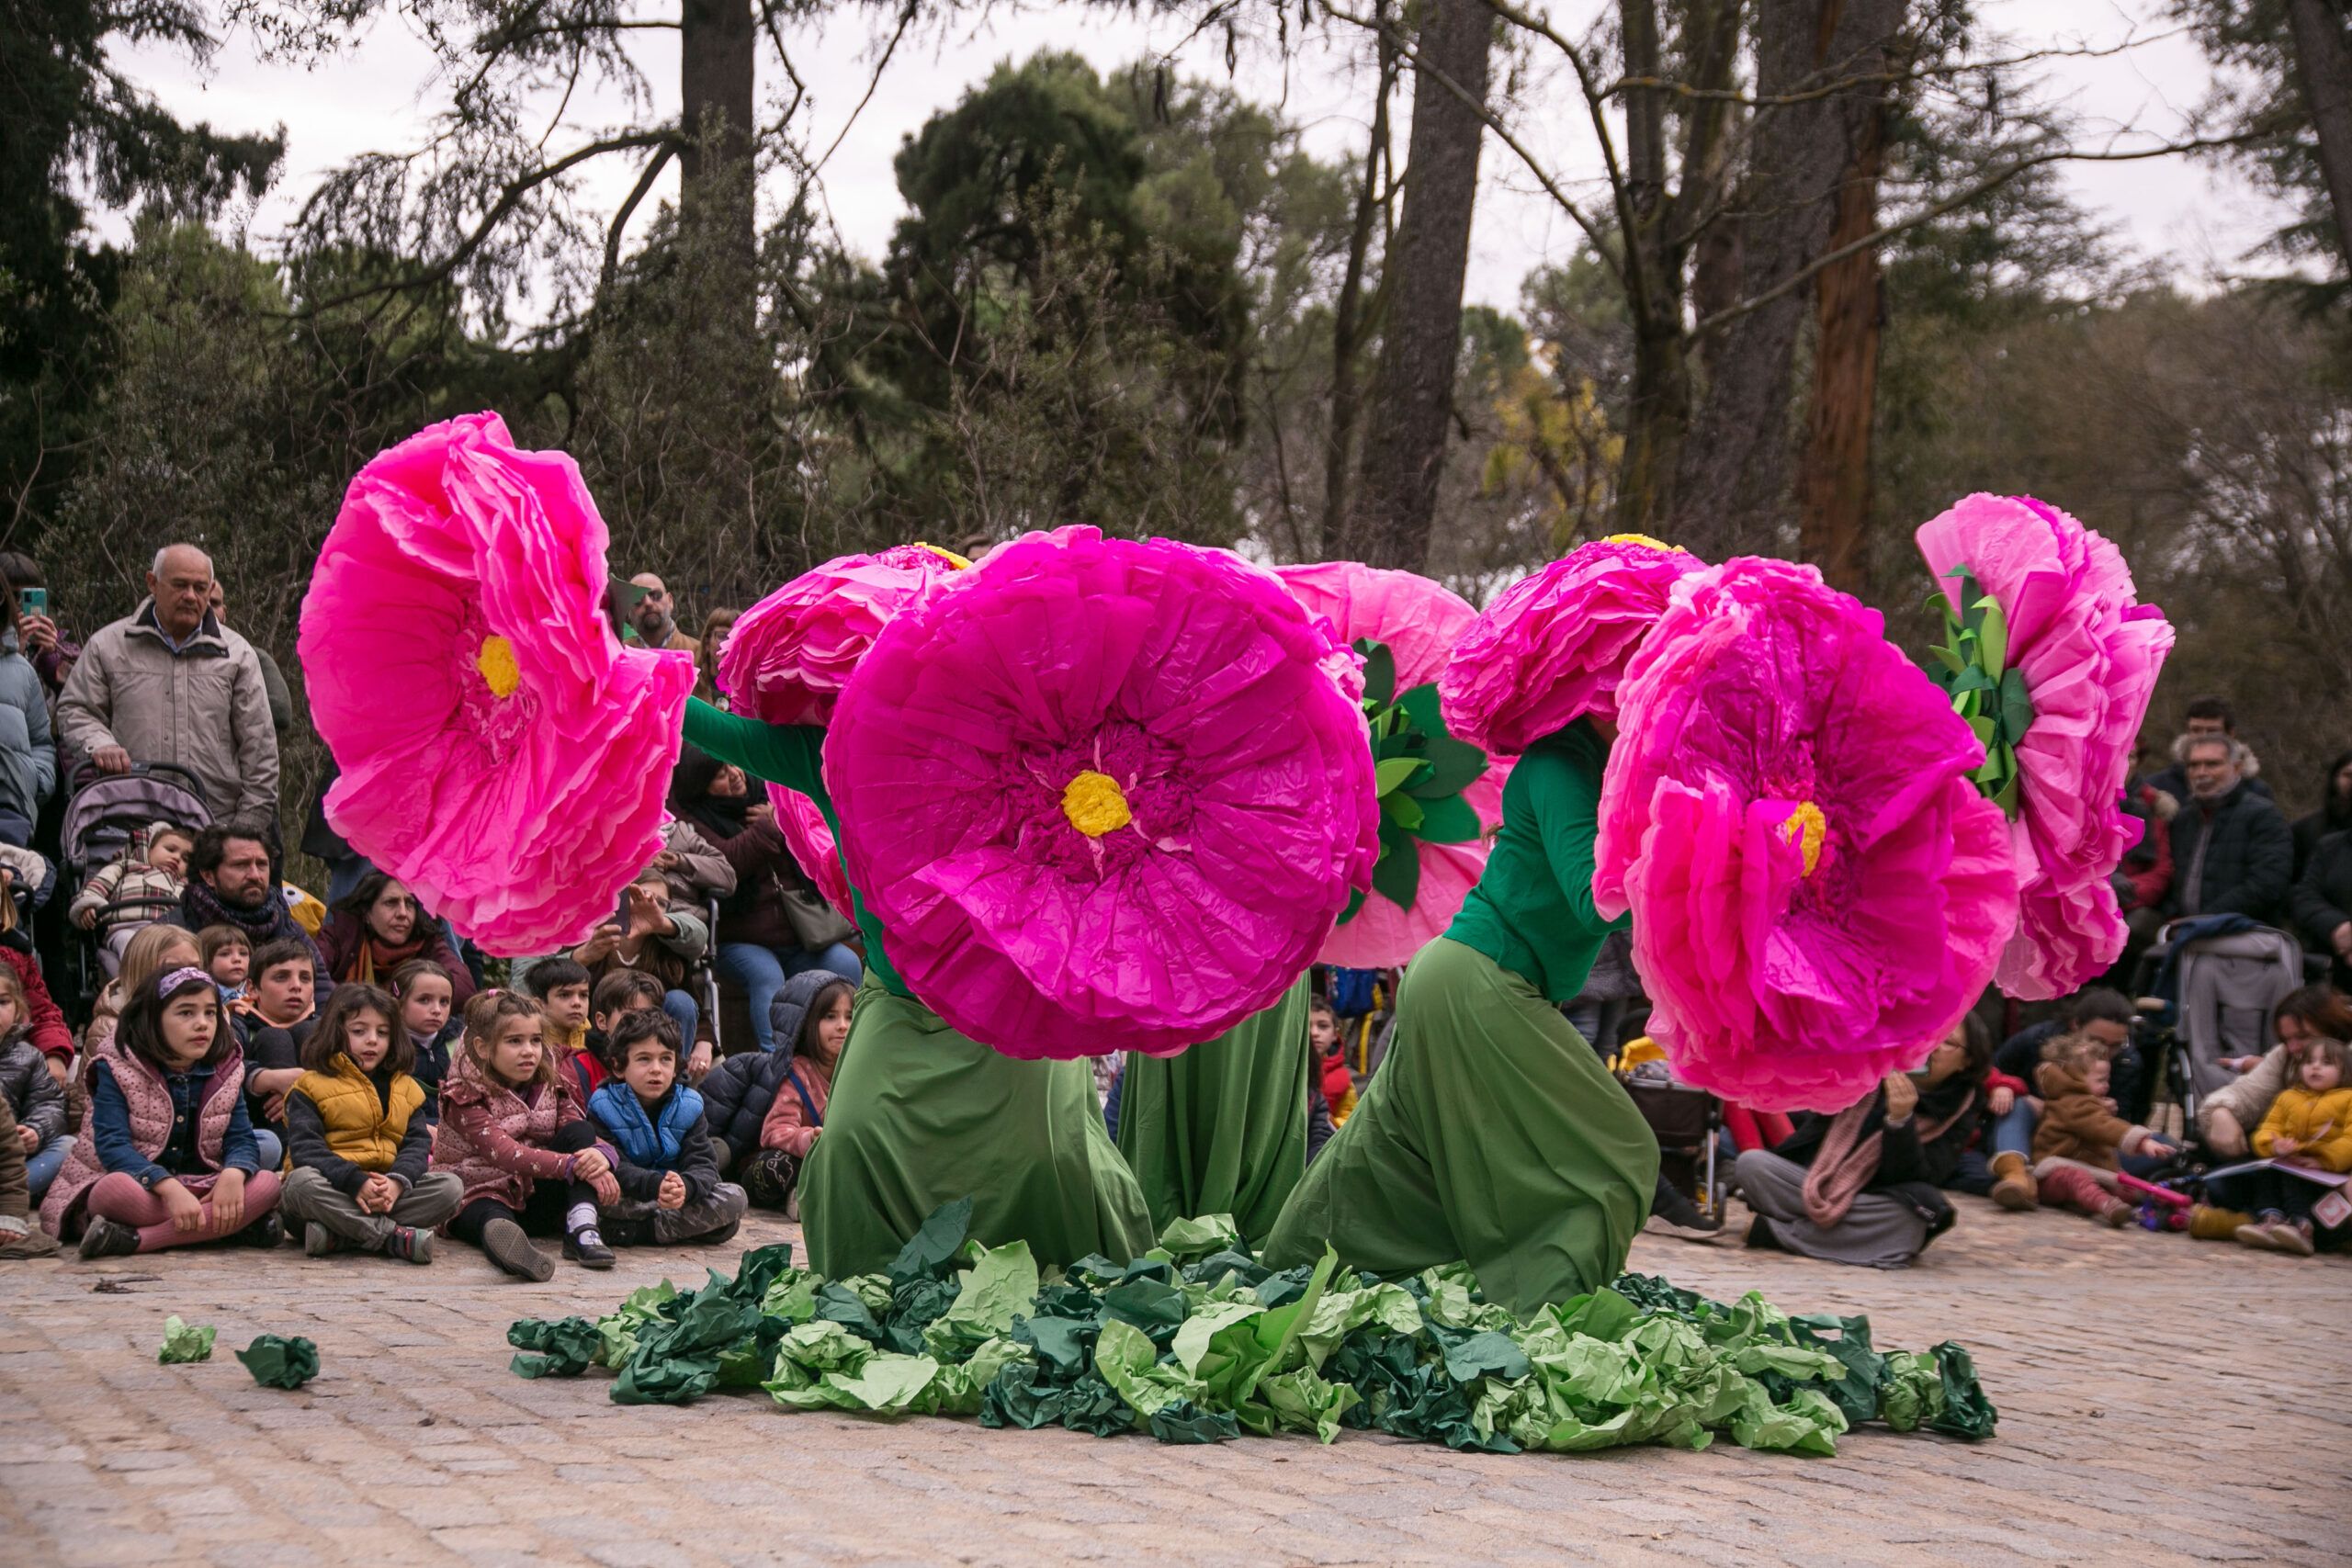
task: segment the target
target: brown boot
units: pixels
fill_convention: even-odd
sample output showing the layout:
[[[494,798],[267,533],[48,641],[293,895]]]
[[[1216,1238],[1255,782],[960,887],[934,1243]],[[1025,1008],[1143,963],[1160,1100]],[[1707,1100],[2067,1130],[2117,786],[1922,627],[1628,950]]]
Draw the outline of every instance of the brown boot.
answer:
[[[1995,1180],[1989,1195],[1996,1203],[2010,1212],[2030,1210],[2037,1206],[2039,1194],[2036,1180],[2023,1155],[2014,1151],[2003,1151],[1993,1157],[1990,1168]]]

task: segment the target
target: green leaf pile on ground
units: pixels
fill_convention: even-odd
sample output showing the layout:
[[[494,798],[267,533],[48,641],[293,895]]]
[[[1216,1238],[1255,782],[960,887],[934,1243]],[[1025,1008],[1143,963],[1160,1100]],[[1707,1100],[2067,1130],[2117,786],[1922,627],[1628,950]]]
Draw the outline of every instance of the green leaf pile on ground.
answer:
[[[735,1276],[682,1292],[667,1281],[632,1292],[611,1315],[513,1324],[514,1371],[531,1378],[612,1370],[615,1403],[682,1404],[713,1392],[763,1389],[783,1408],[977,1417],[983,1426],[1148,1433],[1165,1442],[1195,1443],[1290,1431],[1329,1442],[1350,1427],[1493,1452],[1578,1451],[1649,1442],[1702,1450],[1720,1433],[1747,1448],[1828,1455],[1839,1434],[1866,1420],[1976,1440],[1993,1435],[1996,1415],[1963,1348],[1949,1342],[1917,1354],[1875,1348],[1866,1318],[1785,1314],[1753,1292],[1727,1305],[1634,1273],[1521,1321],[1484,1298],[1471,1271],[1457,1264],[1394,1281],[1340,1270],[1331,1253],[1315,1267],[1271,1271],[1245,1248],[1227,1215],[1174,1221],[1147,1256],[1122,1264],[1099,1257],[1042,1269],[1021,1240],[992,1248],[965,1239],[972,1206],[967,1199],[935,1212],[885,1272],[833,1281],[795,1267],[788,1244],[744,1253]]]

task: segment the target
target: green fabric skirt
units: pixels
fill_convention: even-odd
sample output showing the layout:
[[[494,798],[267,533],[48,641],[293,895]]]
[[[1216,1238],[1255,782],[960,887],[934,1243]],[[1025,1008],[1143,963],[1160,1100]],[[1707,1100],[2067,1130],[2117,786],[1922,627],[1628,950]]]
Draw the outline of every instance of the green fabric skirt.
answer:
[[[1164,1228],[1171,1219],[1229,1213],[1252,1250],[1261,1247],[1305,1168],[1310,1060],[1307,978],[1304,974],[1282,999],[1220,1036],[1170,1058],[1128,1054],[1120,1097],[1119,1148],[1140,1185],[1155,1227]]]
[[[1600,1287],[1620,1273],[1652,1199],[1659,1156],[1655,1137],[1625,1092],[1579,1035],[1531,983],[1466,945],[1441,937],[1410,964],[1400,991],[1393,1044],[1355,1109],[1290,1197],[1264,1252],[1276,1269],[1313,1261],[1330,1242],[1345,1265],[1390,1276],[1463,1259],[1476,1272],[1487,1296],[1520,1315]]]
[[[961,1035],[919,1001],[888,994],[870,974],[861,990],[820,1134],[798,1179],[809,1267],[835,1280],[884,1269],[935,1208],[968,1196],[976,1201],[968,1235],[989,1247],[1024,1238],[1040,1262],[1066,1264],[1095,1253],[1122,1262],[1142,1255],[1157,1240],[1140,1190],[1107,1132],[1086,1061],[1017,1061]]]

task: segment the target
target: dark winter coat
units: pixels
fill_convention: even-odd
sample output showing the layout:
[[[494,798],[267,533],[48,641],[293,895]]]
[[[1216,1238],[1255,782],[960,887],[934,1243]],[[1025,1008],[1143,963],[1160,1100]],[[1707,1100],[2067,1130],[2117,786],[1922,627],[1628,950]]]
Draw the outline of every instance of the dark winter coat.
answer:
[[[46,1055],[26,1036],[20,1035],[0,1051],[0,1086],[17,1126],[34,1129],[44,1146],[65,1131],[66,1100],[47,1065]]]
[[[2332,932],[2352,918],[2352,834],[2338,831],[2321,838],[2291,895],[2293,917],[2305,948],[2316,953],[2333,953]]]
[[[2239,784],[2215,803],[2185,800],[2171,825],[2175,876],[2165,912],[2173,916],[2236,913],[2266,924],[2284,919],[2292,878],[2293,852],[2291,830],[2277,807],[2246,781]],[[2199,863],[2199,841],[2209,833],[2195,906],[2191,908],[2189,880]]]
[[[720,1062],[698,1086],[705,1103],[705,1116],[712,1135],[723,1141],[737,1158],[759,1146],[761,1129],[792,1064],[792,1053],[781,1045],[773,1053],[752,1051],[730,1056]]]

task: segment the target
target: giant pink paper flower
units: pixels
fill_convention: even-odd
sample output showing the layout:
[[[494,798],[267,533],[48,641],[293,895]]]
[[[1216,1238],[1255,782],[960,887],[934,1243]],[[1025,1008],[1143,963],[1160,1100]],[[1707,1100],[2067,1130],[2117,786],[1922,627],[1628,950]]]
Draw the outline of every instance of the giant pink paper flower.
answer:
[[[1982,992],[2017,910],[2002,814],[1968,782],[1984,750],[1928,677],[1884,640],[1881,616],[1824,583],[1815,568],[1743,558],[1684,581],[1629,669],[1600,807],[1593,897],[1606,915],[1632,908],[1635,963],[1655,1006],[1650,1030],[1688,1080],[1760,1110],[1843,1109],[1889,1071],[1915,1068]]]
[[[1164,1055],[1216,1035],[1274,1001],[1312,961],[1376,853],[1376,811],[1363,719],[1322,667],[1332,646],[1272,575],[1228,554],[1161,540],[1124,541],[1077,526],[1018,540],[995,551],[955,590],[896,618],[875,641],[836,708],[825,751],[826,780],[839,812],[852,877],[885,926],[891,963],[914,993],[958,1030],[1012,1056],[1076,1057],[1130,1048]]]
[[[498,416],[484,412],[434,425],[373,458],[356,478],[318,558],[301,615],[299,645],[314,721],[341,771],[324,803],[328,819],[350,845],[494,953],[532,953],[580,940],[612,906],[616,890],[660,852],[663,793],[681,744],[683,709],[695,680],[690,654],[623,648],[605,617],[607,535],[573,461],[562,453],[516,450]]]
[[[2132,750],[2175,633],[2157,606],[2138,604],[2132,577],[2116,547],[2067,514],[2031,498],[1975,494],[1918,528],[1916,538],[1954,615],[1965,614],[1951,575],[1964,568],[2000,608],[2006,634],[2006,667],[2021,674],[2031,718],[2011,741],[2018,782],[2009,837],[2020,887],[2019,920],[2002,952],[1995,980],[2013,998],[2041,1000],[2069,993],[2106,970],[2121,953],[2128,932],[2109,879],[2140,830],[2119,807]]]
[[[1673,583],[1706,568],[1697,557],[1643,536],[1624,535],[1587,543],[1504,591],[1460,639],[1439,682],[1446,725],[1454,735],[1496,753],[1513,755],[1581,716],[1613,721],[1626,665],[1666,605]]]
[[[848,882],[831,829],[821,810],[811,797],[772,783],[766,785],[766,795],[774,809],[775,825],[798,865],[832,906],[846,919],[856,920]]]
[[[1434,581],[1410,572],[1373,569],[1350,561],[1273,568],[1308,614],[1327,621],[1340,645],[1368,639],[1386,647],[1394,666],[1393,692],[1401,698],[1436,682],[1459,638],[1477,618],[1470,604]],[[1419,875],[1408,908],[1375,886],[1353,916],[1344,919],[1323,946],[1320,962],[1371,969],[1405,964],[1449,927],[1485,867],[1489,850],[1485,834],[1501,824],[1501,790],[1510,764],[1489,760],[1484,773],[1458,789],[1460,798],[1475,816],[1476,833],[1461,841],[1441,842],[1408,834],[1409,850],[1418,857]],[[1435,716],[1426,691],[1412,702],[1423,719]]]
[[[851,555],[829,560],[770,592],[735,622],[720,656],[716,682],[735,710],[773,725],[827,724],[842,690],[882,626],[894,615],[920,606],[970,563],[948,552],[919,544],[895,547],[875,555]]]

